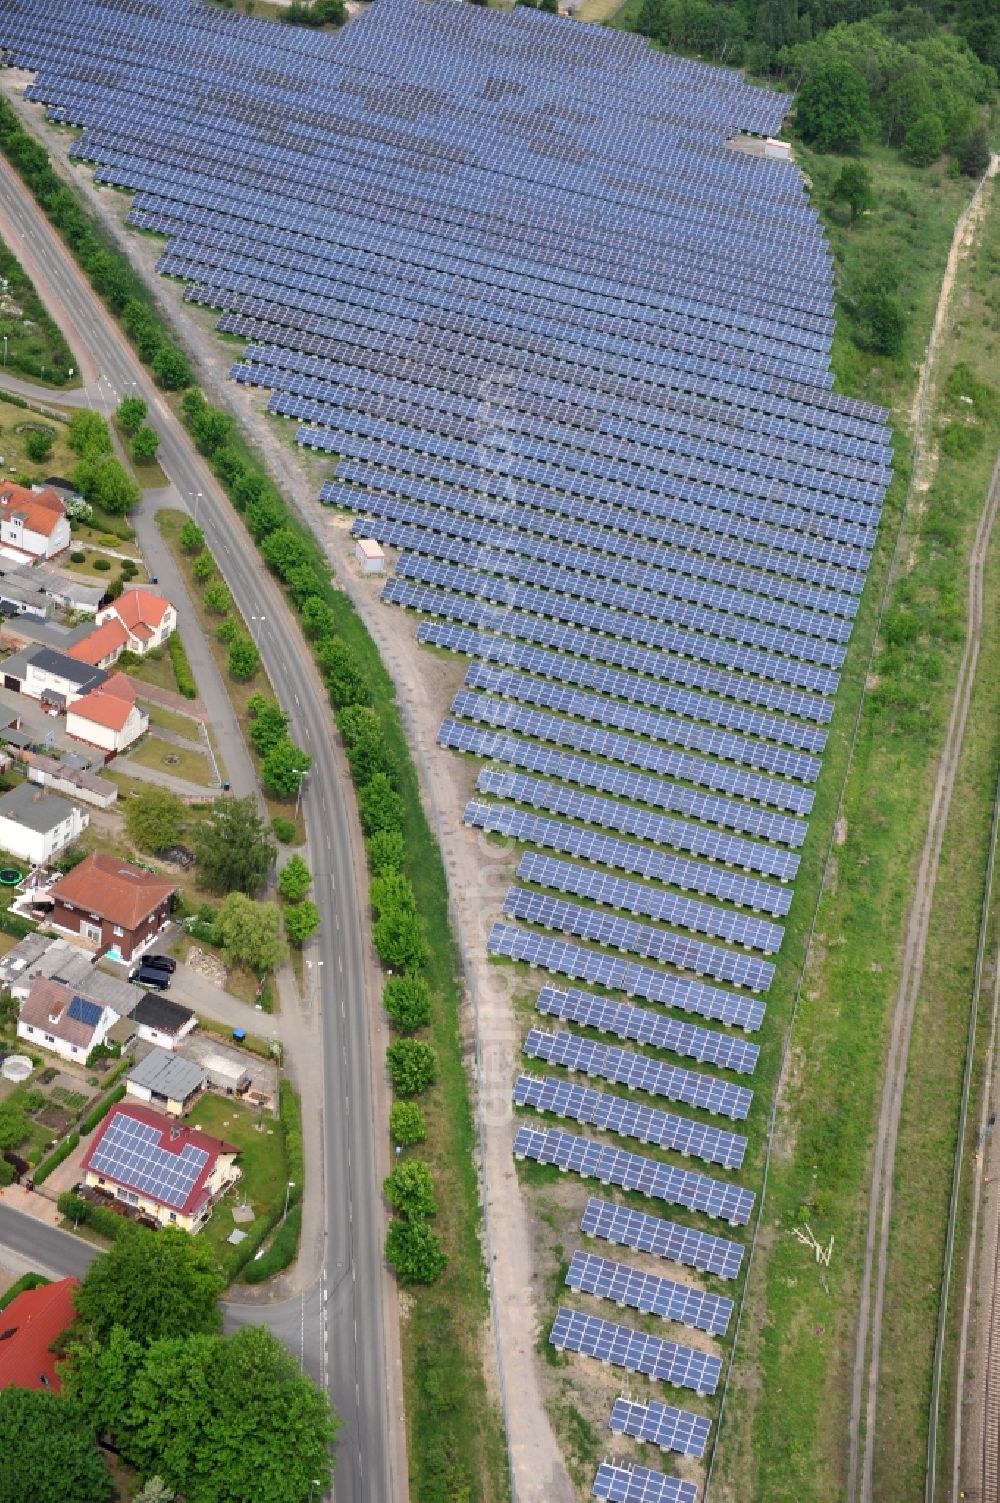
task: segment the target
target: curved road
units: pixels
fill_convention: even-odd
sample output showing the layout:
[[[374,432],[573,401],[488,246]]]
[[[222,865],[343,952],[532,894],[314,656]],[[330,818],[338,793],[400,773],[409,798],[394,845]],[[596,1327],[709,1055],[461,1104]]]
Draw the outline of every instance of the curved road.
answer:
[[[259,644],[266,669],[291,717],[293,735],[314,759],[304,800],[316,899],[325,918],[312,957],[324,967],[308,974],[322,977],[320,1020],[313,1019],[315,1045],[322,1051],[325,1199],[323,1274],[318,1285],[300,1299],[267,1308],[267,1320],[283,1338],[297,1331],[305,1366],[327,1384],[342,1425],[337,1445],[336,1503],[393,1503],[407,1492],[400,1437],[396,1366],[387,1356],[388,1323],[391,1316],[382,1252],[382,1214],[375,1146],[384,1136],[384,1124],[374,1125],[369,1026],[371,959],[357,893],[365,888],[342,764],[334,747],[328,701],[292,616],[215,479],[19,179],[0,157],[1,216],[13,232],[10,243],[77,354],[84,377],[97,378],[102,407],[133,391],[144,397],[161,440],[157,458],[181,498],[201,497],[197,519],[241,613],[267,616]],[[261,1307],[246,1306],[248,1319]]]

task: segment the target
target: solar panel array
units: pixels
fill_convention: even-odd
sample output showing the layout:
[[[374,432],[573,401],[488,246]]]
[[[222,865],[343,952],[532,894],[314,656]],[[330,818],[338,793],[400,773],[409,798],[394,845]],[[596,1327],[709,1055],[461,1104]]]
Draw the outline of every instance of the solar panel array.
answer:
[[[714,1393],[721,1370],[721,1361],[717,1356],[560,1306],[548,1339],[559,1349],[568,1349],[658,1380],[706,1394]]]
[[[383,598],[420,613],[419,638],[472,660],[438,740],[483,762],[465,824],[518,841],[524,856],[486,950],[560,977],[537,1001],[566,1031],[529,1034],[528,1055],[707,1112],[745,1119],[753,1093],[710,1070],[752,1074],[760,1049],[738,1033],[759,1030],[792,894],[841,672],[878,528],[892,458],[884,412],[832,392],[833,263],[795,165],[729,149],[734,133],[775,134],[790,101],[717,68],[652,52],[637,35],[571,23],[531,10],[384,0],[336,36],[285,27],[187,0],[0,0],[2,58],[36,73],[26,95],[84,131],[71,155],[95,165],[95,179],[134,191],[130,223],[169,239],[158,266],[246,346],[231,378],[269,392],[268,411],[293,420],[300,443],[337,461],[320,499],[354,514],[356,534],[379,538],[399,555]],[[521,1130],[520,1145],[618,1185],[657,1186],[739,1223],[750,1215],[752,1192],[566,1134]],[[733,1174],[743,1159],[737,1135],[585,1087],[531,1079],[520,1096],[600,1127],[639,1132],[667,1150],[719,1152]],[[608,1202],[589,1202],[584,1231],[733,1278],[742,1248]],[[693,1503],[692,1484],[608,1463],[597,1475],[597,1497]],[[637,1046],[625,1051],[573,1031],[592,1028]],[[697,1074],[642,1050],[670,1052],[707,1068]],[[668,1434],[653,1406],[633,1424]]]
[[[593,1496],[611,1503],[696,1503],[697,1489],[694,1483],[639,1466],[629,1466],[604,1460],[599,1466],[592,1491]]]
[[[106,1175],[138,1193],[151,1196],[169,1207],[180,1209],[184,1206],[208,1160],[208,1152],[187,1143],[178,1154],[160,1146],[161,1130],[122,1112],[117,1112],[90,1156],[90,1167],[97,1175]]]
[[[75,994],[70,1001],[67,1013],[68,1018],[82,1023],[89,1028],[96,1028],[100,1021],[104,1011],[101,1006],[90,1000]]]
[[[696,1458],[704,1457],[710,1430],[710,1422],[706,1417],[656,1401],[642,1404],[620,1396],[613,1406],[609,1427],[615,1434],[627,1436]]]
[[[733,1300],[702,1291],[690,1285],[655,1276],[583,1251],[578,1251],[572,1256],[565,1283],[573,1289],[591,1294],[719,1336],[725,1335],[733,1309]]]

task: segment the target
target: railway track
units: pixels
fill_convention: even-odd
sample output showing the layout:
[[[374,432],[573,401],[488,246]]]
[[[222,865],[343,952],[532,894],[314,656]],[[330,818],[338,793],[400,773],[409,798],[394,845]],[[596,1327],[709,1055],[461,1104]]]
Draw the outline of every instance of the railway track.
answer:
[[[1000,1238],[996,1238],[992,1255],[992,1292],[988,1328],[988,1345],[985,1364],[983,1406],[981,1479],[981,1503],[1000,1503]]]

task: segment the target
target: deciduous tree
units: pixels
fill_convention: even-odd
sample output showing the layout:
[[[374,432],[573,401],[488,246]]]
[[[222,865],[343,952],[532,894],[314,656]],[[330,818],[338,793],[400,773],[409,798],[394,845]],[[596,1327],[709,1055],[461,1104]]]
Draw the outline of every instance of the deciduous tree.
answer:
[[[196,856],[199,875],[203,885],[215,892],[225,893],[238,890],[251,895],[262,883],[275,856],[275,844],[271,832],[260,817],[254,797],[248,796],[241,799],[224,798],[215,800],[209,819],[202,824],[197,833]]]
[[[127,395],[122,397],[117,408],[117,418],[122,428],[128,433],[132,434],[137,432],[145,421],[148,413],[148,405],[144,399],[136,395]]]
[[[428,1023],[431,1014],[432,996],[428,984],[418,977],[404,975],[388,977],[383,988],[383,1005],[394,1027],[405,1033],[414,1032]]]
[[[170,790],[155,785],[133,794],[125,805],[125,825],[129,837],[139,849],[151,853],[162,851],[176,844],[180,837],[184,821],[184,805],[179,796]]]
[[[251,719],[249,731],[251,742],[259,755],[264,756],[276,745],[286,737],[289,716],[282,708],[276,699],[270,698],[260,693],[255,693],[248,701],[248,709]]]
[[[241,892],[234,892],[227,897],[221,908],[216,921],[216,933],[228,959],[259,975],[275,969],[284,957],[285,949],[281,936],[281,912],[276,903],[257,903]]]
[[[415,1102],[405,1101],[397,1101],[391,1106],[389,1119],[390,1135],[393,1141],[403,1147],[412,1146],[426,1139],[426,1125],[423,1113]]]
[[[819,65],[805,81],[796,98],[796,122],[803,141],[820,151],[853,152],[859,150],[871,133],[873,123],[868,89],[861,75],[847,62],[833,61]]]
[[[50,1392],[9,1387],[0,1392],[0,1503],[101,1503],[107,1503],[115,1491],[84,1414],[70,1398]]]
[[[398,1163],[383,1183],[383,1193],[394,1210],[412,1220],[424,1220],[437,1213],[437,1203],[435,1198],[433,1177],[429,1166],[421,1160],[413,1159]]]
[[[321,921],[321,916],[317,905],[310,898],[286,908],[284,915],[285,931],[290,942],[298,946],[302,945],[318,931]]]
[[[437,1075],[437,1056],[432,1047],[423,1041],[408,1039],[394,1041],[388,1048],[386,1054],[387,1069],[395,1089],[401,1097],[408,1097],[422,1093],[434,1083]]]
[[[135,433],[131,443],[131,452],[133,460],[137,463],[142,464],[151,462],[156,456],[160,441],[159,435],[155,429],[147,425],[143,425]]]
[[[312,758],[285,735],[266,753],[261,768],[261,780],[265,788],[278,796],[289,797],[297,792],[305,775],[311,767]]]
[[[220,1331],[222,1322],[217,1302],[225,1286],[209,1246],[179,1229],[167,1228],[157,1233],[127,1222],[110,1249],[91,1264],[73,1298],[82,1321],[96,1340],[107,1340],[115,1326],[121,1326],[132,1339],[144,1344],[166,1337]]]
[[[238,681],[248,681],[256,674],[260,661],[259,651],[250,637],[241,633],[231,642],[228,660],[228,666],[231,676]]]
[[[385,1245],[385,1256],[401,1281],[408,1283],[429,1284],[434,1282],[444,1270],[447,1260],[441,1249],[438,1239],[425,1221],[409,1222],[395,1217],[390,1224]]]
[[[302,857],[296,853],[291,856],[279,873],[278,882],[278,889],[280,896],[290,902],[298,902],[306,896],[313,881],[312,874]]]
[[[860,214],[874,206],[874,199],[871,172],[862,162],[846,162],[835,184],[832,193],[833,200],[847,202],[851,221],[852,226]]]

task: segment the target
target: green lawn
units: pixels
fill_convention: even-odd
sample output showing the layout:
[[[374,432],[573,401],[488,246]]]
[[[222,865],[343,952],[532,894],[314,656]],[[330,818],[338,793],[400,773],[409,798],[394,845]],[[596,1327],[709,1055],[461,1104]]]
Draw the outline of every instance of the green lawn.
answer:
[[[163,648],[154,648],[142,658],[128,652],[122,655],[117,666],[131,677],[142,682],[146,682],[175,694],[179,692],[169,653]]]
[[[188,782],[208,788],[212,782],[212,774],[207,758],[199,752],[164,740],[154,735],[148,735],[134,751],[129,752],[127,760],[160,771]]]
[[[6,283],[6,290],[0,289],[0,333],[6,340],[5,368],[12,373],[55,386],[76,387],[80,385],[79,373],[68,374],[77,363],[63,335],[47,311],[28,276],[9,247],[0,241],[0,276]]]
[[[235,1145],[239,1151],[237,1162],[243,1175],[235,1189],[229,1192],[199,1235],[208,1241],[224,1263],[230,1249],[226,1239],[237,1224],[232,1217],[232,1205],[247,1199],[257,1215],[261,1214],[283,1202],[288,1176],[283,1127],[280,1121],[268,1114],[259,1114],[239,1102],[207,1093],[201,1098],[185,1119],[188,1126],[199,1126],[206,1132]],[[258,1123],[263,1123],[264,1131],[257,1131]],[[251,1229],[248,1222],[242,1229]]]
[[[193,718],[182,713],[149,702],[141,701],[143,708],[147,711],[151,725],[171,732],[201,745],[199,722]]]

